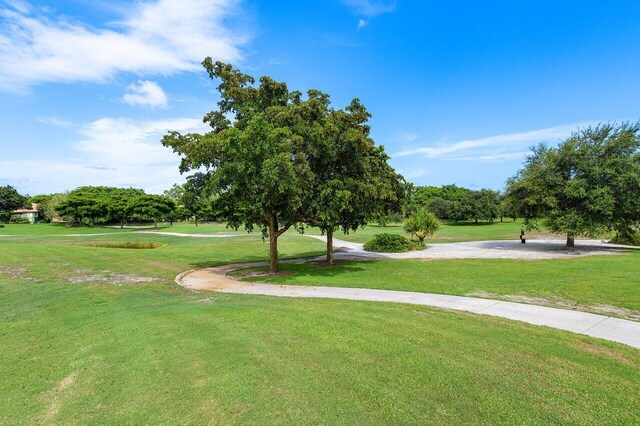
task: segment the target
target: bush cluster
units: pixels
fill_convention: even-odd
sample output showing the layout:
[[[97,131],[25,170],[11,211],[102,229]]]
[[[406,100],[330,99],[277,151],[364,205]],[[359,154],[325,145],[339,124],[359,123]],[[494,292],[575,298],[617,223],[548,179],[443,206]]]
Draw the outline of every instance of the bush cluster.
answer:
[[[13,224],[28,224],[30,223],[29,220],[21,216],[16,215],[11,217],[9,222]]]
[[[626,235],[628,236],[623,236],[619,234],[618,234],[612,238],[609,242],[613,244],[620,244],[625,245],[640,246],[640,235],[636,234]]]
[[[401,235],[384,233],[385,234],[377,234],[363,246],[366,251],[386,253],[399,253],[424,248],[423,244],[416,243]]]

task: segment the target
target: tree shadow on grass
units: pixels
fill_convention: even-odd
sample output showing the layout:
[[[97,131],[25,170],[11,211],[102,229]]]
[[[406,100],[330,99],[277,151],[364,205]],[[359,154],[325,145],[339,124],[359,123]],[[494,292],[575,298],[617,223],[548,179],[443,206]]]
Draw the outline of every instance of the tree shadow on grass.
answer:
[[[289,277],[294,280],[300,277],[329,278],[343,275],[347,273],[360,272],[366,268],[362,265],[366,262],[378,262],[375,260],[359,261],[341,260],[331,267],[324,264],[320,264],[316,261],[308,261],[300,263],[286,263],[281,265],[281,269],[284,271],[291,271],[295,273]]]
[[[258,254],[254,255],[250,255],[235,257],[227,261],[223,260],[217,260],[193,262],[189,266],[195,269],[210,268],[224,265],[260,262],[262,261],[268,263],[269,259],[268,256]],[[300,261],[313,261],[323,254],[322,252],[316,251],[309,251],[307,252],[297,253],[294,255],[285,255],[280,257],[280,261],[287,261],[300,259]],[[286,264],[285,262],[280,265]]]

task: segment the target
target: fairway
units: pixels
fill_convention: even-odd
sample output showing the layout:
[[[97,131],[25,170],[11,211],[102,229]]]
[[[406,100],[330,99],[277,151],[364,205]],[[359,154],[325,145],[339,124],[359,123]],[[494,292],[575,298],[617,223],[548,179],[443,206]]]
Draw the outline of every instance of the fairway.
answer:
[[[0,420],[7,424],[30,422],[81,423],[166,423],[180,417],[184,423],[359,423],[365,418],[377,423],[520,423],[524,418],[536,423],[637,423],[640,418],[635,396],[640,393],[640,358],[637,350],[607,341],[496,318],[399,304],[329,300],[291,299],[189,292],[174,284],[175,275],[189,269],[267,259],[268,247],[257,233],[233,238],[182,238],[125,231],[101,236],[68,237],[78,229],[57,228],[53,225],[12,225],[2,230],[6,237],[0,238],[0,283],[1,321]],[[583,304],[606,303],[637,312],[637,254],[552,261],[402,261],[350,262],[331,268],[303,265],[285,265],[297,274],[276,279],[314,284],[387,288],[459,294],[481,291],[493,294],[527,294],[540,297],[561,297]],[[281,256],[293,258],[322,255],[324,243],[292,234],[281,237]],[[107,242],[162,243],[163,247],[137,250],[86,245]],[[224,232],[224,225],[198,226],[213,232]],[[186,232],[186,224],[162,230]],[[88,234],[110,232],[97,228],[85,228]],[[510,280],[506,271],[518,271],[518,280]],[[551,271],[546,279],[536,280],[542,271]],[[592,280],[580,286],[590,272]]]
[[[425,240],[428,243],[440,243],[470,241],[499,240],[512,240],[518,238],[524,225],[521,220],[516,221],[506,220],[503,222],[481,222],[477,224],[464,222],[446,222],[442,224],[434,236]],[[362,228],[345,234],[343,231],[336,231],[335,236],[340,239],[353,242],[364,243],[371,239],[375,234],[388,233],[406,235],[406,234],[401,224],[389,224],[385,226],[381,226],[376,224],[370,224]],[[539,231],[531,233],[531,237],[540,238],[549,238],[550,234]],[[319,230],[312,228],[307,228],[304,233],[320,234]]]

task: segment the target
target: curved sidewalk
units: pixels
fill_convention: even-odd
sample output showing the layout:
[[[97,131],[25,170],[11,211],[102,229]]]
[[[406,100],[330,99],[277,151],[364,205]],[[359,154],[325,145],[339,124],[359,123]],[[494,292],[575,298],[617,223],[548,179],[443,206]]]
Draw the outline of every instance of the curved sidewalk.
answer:
[[[434,307],[488,315],[564,330],[621,343],[640,349],[640,323],[596,314],[541,306],[487,299],[426,293],[370,289],[315,286],[281,285],[241,282],[227,276],[229,272],[239,269],[267,265],[263,261],[245,264],[227,265],[218,267],[184,272],[176,277],[176,283],[183,287],[194,290],[202,290],[226,293],[261,295],[283,297],[322,298],[401,303]]]

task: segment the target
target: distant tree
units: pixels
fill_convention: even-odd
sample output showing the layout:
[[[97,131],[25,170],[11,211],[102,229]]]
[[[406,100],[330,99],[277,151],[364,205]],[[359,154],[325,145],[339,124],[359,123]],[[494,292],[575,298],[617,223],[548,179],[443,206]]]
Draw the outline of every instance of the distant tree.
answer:
[[[187,213],[187,217],[193,218],[196,228],[198,225],[198,220],[206,218],[213,214],[213,210],[211,206],[211,195],[206,191],[206,186],[209,176],[203,173],[196,173],[193,175],[189,176],[183,187],[183,193],[179,202]]]
[[[507,194],[502,194],[500,198],[499,205],[499,209],[500,221],[502,222],[504,217],[510,218],[514,221],[518,218],[518,209],[516,201],[512,197]]]
[[[495,191],[487,189],[483,189],[478,191],[471,191],[460,200],[460,207],[461,211],[460,215],[467,219],[471,219],[477,224],[479,220],[486,221],[492,221],[499,217],[499,193]]]
[[[536,228],[540,219],[550,232],[567,234],[567,247],[574,247],[576,236],[598,236],[602,231],[614,229],[620,234],[628,234],[632,239],[640,220],[640,150],[639,124],[626,124],[619,125],[607,124],[581,129],[562,142],[557,148],[541,145],[533,149],[522,170],[508,182],[508,195],[515,200],[528,228]]]
[[[104,198],[106,205],[107,220],[111,222],[115,222],[120,224],[120,228],[124,228],[124,223],[129,221],[133,215],[132,206],[132,200],[144,195],[144,191],[139,189],[129,188],[111,188]]]
[[[436,232],[440,225],[440,223],[435,215],[423,207],[420,208],[405,221],[404,226],[404,231],[417,237],[421,245],[424,245],[424,239],[431,236]]]
[[[50,214],[50,208],[48,207],[53,197],[53,194],[40,194],[38,195],[29,197],[26,201],[25,205],[30,206],[33,204],[37,204],[38,216],[38,220],[42,222],[49,222],[53,219]]]
[[[13,211],[20,208],[25,206],[26,201],[26,197],[21,195],[11,186],[0,186],[0,222],[8,222],[11,217]]]
[[[67,199],[58,204],[57,213],[61,216],[69,217],[79,225],[83,225],[86,219],[91,225],[95,225],[98,220],[106,218],[107,214],[108,194],[110,189],[107,187],[100,187],[84,186],[71,191],[68,195]]]
[[[87,222],[94,226],[98,223],[118,223],[122,227],[131,217],[132,213],[130,208],[131,200],[144,194],[143,190],[132,188],[123,188],[100,186],[84,186],[76,189],[66,194],[58,194],[52,197],[50,201],[55,209],[55,214],[69,218],[80,225]]]
[[[440,219],[445,220],[452,220],[453,216],[453,205],[454,201],[449,201],[444,199],[440,197],[435,197],[430,200],[426,205],[427,209]]]
[[[161,195],[144,194],[131,199],[129,209],[133,217],[134,217],[140,220],[150,220],[154,222],[154,227],[157,227],[157,222],[170,216],[175,207],[175,203],[168,197]]]
[[[450,202],[459,201],[471,192],[469,189],[456,186],[457,185],[444,185],[440,187],[434,186],[413,186],[409,198],[413,207],[412,211],[415,211],[417,208],[426,206],[436,199],[441,199]]]
[[[185,190],[183,185],[175,184],[169,189],[164,191],[163,194],[164,195],[172,199],[175,203],[179,205],[182,201],[182,198],[184,194]]]

